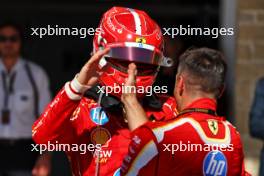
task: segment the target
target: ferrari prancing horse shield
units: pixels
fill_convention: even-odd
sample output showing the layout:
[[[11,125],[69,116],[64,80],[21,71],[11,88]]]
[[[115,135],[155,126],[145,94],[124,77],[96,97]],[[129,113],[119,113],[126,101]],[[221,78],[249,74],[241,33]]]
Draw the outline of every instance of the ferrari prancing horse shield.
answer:
[[[218,133],[218,124],[216,120],[208,120],[208,126],[211,132],[215,135]]]

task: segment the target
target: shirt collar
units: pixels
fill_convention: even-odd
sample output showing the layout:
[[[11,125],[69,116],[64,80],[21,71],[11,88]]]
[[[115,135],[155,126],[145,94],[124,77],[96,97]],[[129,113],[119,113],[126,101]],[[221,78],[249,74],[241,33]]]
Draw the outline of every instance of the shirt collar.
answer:
[[[21,66],[22,66],[24,62],[22,58],[20,57],[19,57],[17,62],[11,70],[11,74],[12,73],[19,70]],[[7,71],[3,63],[2,58],[0,58],[0,71],[4,71],[7,72]]]
[[[217,103],[215,99],[205,98],[202,98],[198,99],[194,101],[185,108],[185,109],[194,108],[210,109],[216,111],[217,107]]]

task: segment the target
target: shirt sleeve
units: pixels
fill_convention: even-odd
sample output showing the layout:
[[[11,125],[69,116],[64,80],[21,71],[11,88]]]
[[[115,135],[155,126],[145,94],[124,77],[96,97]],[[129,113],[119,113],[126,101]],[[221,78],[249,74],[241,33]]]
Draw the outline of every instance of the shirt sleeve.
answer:
[[[158,158],[158,150],[155,140],[156,142],[155,137],[151,130],[149,128],[142,126],[132,132],[132,135],[131,142],[128,149],[128,153],[124,159],[121,168],[120,172],[121,174],[120,175],[132,176],[141,175],[150,175],[154,176],[156,173]]]
[[[54,99],[46,108],[37,121],[33,124],[32,131],[32,136],[35,142],[41,144],[47,144],[48,142],[55,143],[55,142],[68,144],[69,143],[76,143],[76,132],[71,123],[70,118],[74,115],[75,111],[77,113],[81,110],[77,108],[82,98],[82,94],[87,90],[87,88],[79,84],[76,78],[73,81],[66,83],[64,87],[57,95]]]
[[[264,138],[264,129],[263,131],[264,125],[264,79],[261,79],[257,84],[255,92],[255,96],[253,102],[250,114],[250,132],[252,136],[263,140]]]

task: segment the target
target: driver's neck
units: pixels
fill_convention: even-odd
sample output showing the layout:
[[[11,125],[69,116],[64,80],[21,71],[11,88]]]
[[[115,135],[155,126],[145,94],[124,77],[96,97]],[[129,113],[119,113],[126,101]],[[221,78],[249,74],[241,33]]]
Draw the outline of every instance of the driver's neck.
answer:
[[[6,58],[2,58],[2,61],[4,66],[9,73],[18,61],[18,57],[4,57]]]

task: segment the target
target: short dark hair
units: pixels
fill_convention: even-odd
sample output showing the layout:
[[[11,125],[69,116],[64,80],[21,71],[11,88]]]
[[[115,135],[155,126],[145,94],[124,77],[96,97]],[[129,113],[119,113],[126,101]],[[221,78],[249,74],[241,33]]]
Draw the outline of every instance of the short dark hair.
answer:
[[[226,72],[227,70],[227,65],[225,61],[224,57],[222,53],[216,50],[207,48],[203,48],[191,49],[186,51],[180,56],[178,70],[178,74],[187,73],[185,80],[186,86],[191,89],[197,88],[201,91],[208,93],[213,93],[217,97],[224,85]]]
[[[0,24],[0,30],[7,27],[10,27],[16,30],[21,40],[23,39],[23,31],[21,27],[21,26],[14,22],[10,21],[5,21],[1,23]]]

